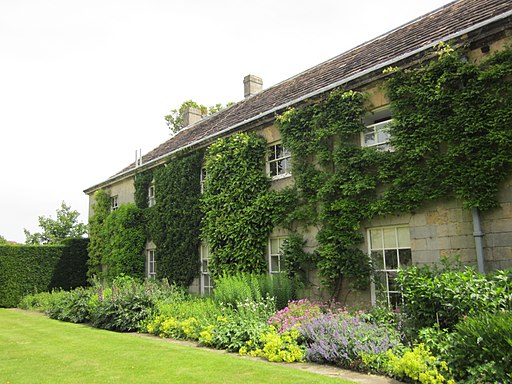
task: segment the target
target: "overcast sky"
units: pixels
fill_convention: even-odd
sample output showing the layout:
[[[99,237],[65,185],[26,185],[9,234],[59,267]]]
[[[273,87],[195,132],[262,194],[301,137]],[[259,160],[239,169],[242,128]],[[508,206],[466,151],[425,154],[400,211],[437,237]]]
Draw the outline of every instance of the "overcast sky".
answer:
[[[445,4],[449,0],[365,0],[353,1],[331,0],[237,0],[0,0],[0,235],[9,240],[24,242],[23,228],[38,232],[38,216],[54,216],[62,201],[81,213],[81,221],[87,222],[88,199],[83,190],[108,178],[133,161],[136,148],[146,153],[170,137],[163,116],[189,98],[206,105],[243,100],[243,77],[250,73],[262,77],[266,88],[305,70]]]

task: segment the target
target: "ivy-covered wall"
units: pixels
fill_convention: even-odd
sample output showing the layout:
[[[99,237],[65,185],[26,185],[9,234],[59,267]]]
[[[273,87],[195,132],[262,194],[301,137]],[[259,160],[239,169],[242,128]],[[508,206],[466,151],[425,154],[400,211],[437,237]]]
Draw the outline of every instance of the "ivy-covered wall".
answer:
[[[358,286],[367,286],[371,268],[367,255],[361,250],[364,239],[362,225],[375,219],[416,212],[439,201],[456,200],[466,208],[475,207],[485,211],[497,206],[497,193],[504,180],[511,175],[512,154],[512,50],[508,48],[478,63],[470,62],[461,54],[441,44],[437,58],[417,67],[405,70],[389,69],[384,90],[393,115],[391,151],[380,151],[359,146],[364,117],[371,107],[365,94],[353,91],[335,90],[323,99],[306,106],[288,110],[276,120],[284,144],[292,153],[294,187],[274,192],[265,171],[266,141],[254,133],[242,133],[219,139],[208,148],[204,156],[198,152],[173,159],[164,166],[138,174],[135,179],[135,201],[144,214],[147,226],[145,240],[153,240],[157,247],[157,275],[187,286],[199,272],[198,244],[201,236],[210,246],[210,270],[214,277],[240,271],[265,272],[267,268],[264,252],[270,232],[278,225],[285,226],[292,234],[286,255],[289,268],[299,270],[301,263],[313,262],[323,281],[335,297],[347,277]],[[318,248],[312,255],[301,251],[300,232],[313,227],[318,228]],[[156,191],[156,206],[148,208],[147,191],[153,179]],[[200,193],[199,177],[202,164],[206,169],[204,195]]]
[[[87,285],[86,273],[87,247],[88,238],[67,240],[63,245],[46,245],[42,246],[24,245],[14,246],[8,245],[0,246],[0,307],[15,307],[23,296],[30,293],[48,291],[54,288],[70,289],[75,287]]]
[[[199,204],[200,192],[200,173],[203,157],[202,152],[197,152],[171,161],[167,164],[154,170],[155,191],[156,205],[146,210],[146,216],[148,220],[148,240],[153,240],[156,246],[156,265],[158,278],[166,278],[171,282],[187,287],[191,284],[194,278],[199,275],[199,247],[200,223],[202,215]],[[146,202],[148,188],[152,178],[144,174],[137,182],[136,189],[146,191]],[[137,199],[138,206],[144,206],[142,191]]]
[[[465,207],[477,207],[483,211],[497,205],[497,193],[500,186],[511,173],[512,154],[512,49],[506,49],[479,63],[472,63],[443,44],[438,51],[438,58],[420,67],[403,71],[394,69],[388,70],[390,77],[386,84],[386,94],[391,103],[393,122],[391,129],[393,151],[380,151],[359,146],[359,135],[363,128],[361,121],[366,109],[364,96],[356,92],[334,91],[324,100],[310,106],[288,110],[278,120],[284,143],[292,152],[294,177],[298,191],[298,201],[290,216],[296,220],[322,226],[317,237],[319,244],[317,266],[324,283],[334,288],[339,285],[343,276],[363,277],[368,271],[359,248],[363,240],[361,224],[374,218],[404,212],[414,212],[427,204],[442,199],[455,199],[463,202]]]
[[[111,279],[121,274],[125,274],[134,277],[144,278],[144,259],[143,255],[146,238],[146,221],[143,211],[134,204],[123,204],[116,211],[111,211],[110,202],[110,193],[104,190],[99,190],[94,194],[95,202],[93,209],[94,214],[89,219],[89,233],[90,241],[89,245],[88,273],[89,278],[97,277],[103,279]]]
[[[226,138],[219,139],[208,148],[205,157],[206,177],[201,207],[204,215],[202,223],[202,236],[208,243],[210,250],[210,272],[214,277],[241,272],[263,273],[267,271],[267,264],[264,256],[269,234],[273,227],[283,218],[283,214],[290,208],[291,196],[288,190],[278,192],[270,190],[270,181],[265,173],[266,141],[261,137],[253,133],[238,133]]]

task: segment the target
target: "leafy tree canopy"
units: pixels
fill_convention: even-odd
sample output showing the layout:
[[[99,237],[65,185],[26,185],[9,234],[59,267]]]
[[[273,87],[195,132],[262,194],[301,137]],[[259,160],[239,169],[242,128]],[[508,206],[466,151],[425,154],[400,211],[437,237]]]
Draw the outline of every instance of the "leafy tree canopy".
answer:
[[[42,232],[31,233],[26,229],[24,229],[27,244],[60,244],[64,240],[68,238],[78,238],[87,233],[87,227],[85,224],[78,222],[79,213],[67,206],[63,200],[60,209],[56,210],[57,216],[55,220],[50,217],[38,216],[39,226],[42,230]]]
[[[0,236],[0,245],[6,244],[7,242],[7,241],[1,234]]]
[[[211,115],[220,111],[226,107],[235,103],[229,102],[224,106],[220,103],[207,107],[192,100],[184,101],[178,109],[172,109],[169,115],[164,116],[166,123],[171,131],[175,134],[181,130],[184,126],[184,115],[187,108],[190,107],[196,108],[200,110],[202,117],[205,117]]]

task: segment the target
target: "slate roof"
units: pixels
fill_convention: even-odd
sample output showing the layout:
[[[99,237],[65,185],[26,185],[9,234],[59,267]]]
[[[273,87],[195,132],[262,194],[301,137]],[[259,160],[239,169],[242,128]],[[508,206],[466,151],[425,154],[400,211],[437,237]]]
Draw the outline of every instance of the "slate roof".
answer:
[[[423,51],[440,42],[456,38],[498,20],[505,19],[510,23],[512,8],[512,0],[458,0],[444,6],[376,38],[358,46],[242,101],[181,131],[176,135],[143,156],[143,164],[155,162],[167,155],[189,146],[196,145],[223,134],[238,129],[251,122],[274,113],[300,101],[371,73],[382,73],[382,69]],[[130,174],[134,169],[134,163],[106,181],[84,191],[88,193],[109,182]]]

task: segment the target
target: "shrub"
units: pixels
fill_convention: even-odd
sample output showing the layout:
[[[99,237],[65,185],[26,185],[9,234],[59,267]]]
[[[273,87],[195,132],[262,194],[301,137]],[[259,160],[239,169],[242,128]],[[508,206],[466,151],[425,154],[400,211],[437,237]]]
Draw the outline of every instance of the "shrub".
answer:
[[[268,321],[269,325],[272,325],[277,328],[279,332],[284,332],[299,326],[303,322],[316,317],[322,314],[321,304],[317,303],[314,303],[306,299],[295,301],[289,301],[288,306],[275,313]]]
[[[304,348],[299,343],[300,333],[296,330],[282,332],[278,332],[276,328],[270,325],[267,330],[260,335],[259,339],[255,340],[250,340],[246,342],[245,346],[241,347],[239,352],[242,356],[247,355],[255,357],[263,357],[272,362],[287,362],[289,363],[304,360]]]
[[[508,311],[494,314],[483,314],[472,317],[468,317],[455,326],[454,332],[449,336],[447,344],[447,361],[458,379],[468,379],[472,382],[478,383],[509,382],[512,378],[512,313]]]
[[[53,292],[42,292],[38,293],[25,295],[22,299],[18,304],[18,308],[26,310],[30,310],[34,311],[43,312],[50,308],[52,302],[53,296]]]
[[[447,384],[455,383],[451,377],[450,372],[446,363],[433,356],[429,348],[423,344],[420,344],[411,350],[407,350],[402,357],[397,357],[390,349],[386,354],[389,359],[388,364],[388,369],[390,374],[400,379],[411,379],[415,383],[436,384],[449,383]]]
[[[52,299],[46,312],[50,318],[75,323],[82,323],[86,322],[90,319],[89,302],[90,298],[93,293],[93,289],[78,288],[72,291],[63,291],[59,294],[52,295]]]
[[[258,302],[263,298],[272,297],[278,309],[285,308],[289,300],[293,300],[296,296],[296,289],[294,281],[284,274],[272,275],[265,274],[259,275],[244,273],[238,273],[236,274],[222,277],[216,280],[214,292],[214,298],[219,302],[233,306],[237,303],[245,302],[247,300]]]
[[[480,274],[470,268],[459,271],[449,269],[443,271],[427,266],[420,267],[414,266],[399,271],[398,283],[401,285],[404,299],[402,310],[410,321],[410,326],[416,329],[432,326],[437,323],[441,329],[452,329],[464,316],[482,312],[494,312],[501,309],[512,310],[512,271],[498,271],[489,275]]]
[[[260,290],[257,276],[253,274],[248,274],[238,273],[231,275],[226,275],[220,278],[215,281],[214,297],[216,301],[220,302],[227,305],[236,306],[236,302],[242,302],[247,299],[253,301],[258,301],[262,298]]]
[[[53,288],[73,288],[85,284],[85,273],[87,239],[74,239],[65,242],[61,245],[46,245],[42,246],[26,245],[13,246],[9,245],[0,245],[0,307],[15,307],[25,295],[38,292],[49,291]]]
[[[306,359],[313,362],[334,364],[348,368],[357,369],[361,363],[363,354],[376,354],[383,353],[390,349],[397,348],[400,344],[398,331],[391,331],[388,327],[364,321],[360,315],[334,314],[324,314],[303,323],[299,328],[301,335],[305,338],[306,348]]]
[[[128,277],[122,277],[115,280],[110,290],[105,289],[101,286],[97,287],[97,297],[91,299],[89,303],[91,312],[91,323],[94,327],[121,332],[134,331],[138,329],[150,316],[154,308],[154,295],[150,290],[146,290],[144,284],[137,284],[136,281]]]

